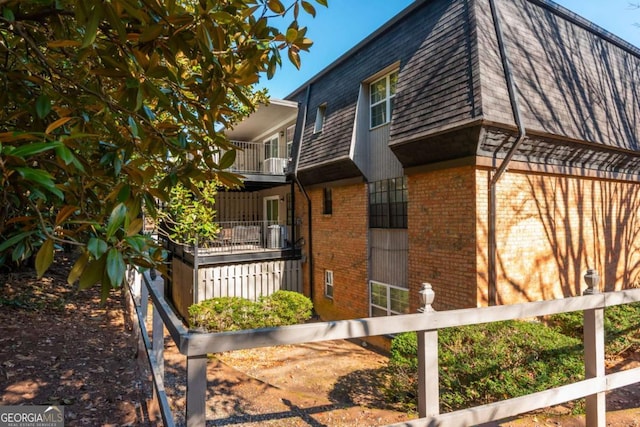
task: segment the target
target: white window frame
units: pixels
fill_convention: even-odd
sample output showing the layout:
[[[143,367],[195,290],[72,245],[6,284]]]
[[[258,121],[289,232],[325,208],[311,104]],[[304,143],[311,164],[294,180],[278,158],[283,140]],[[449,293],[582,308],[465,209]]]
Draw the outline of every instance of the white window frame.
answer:
[[[393,315],[404,314],[408,314],[405,312],[403,312],[392,310],[392,305],[391,296],[392,290],[397,291],[406,292],[407,298],[407,305],[406,307],[408,310],[409,306],[408,297],[409,289],[380,282],[372,280],[369,283],[369,304],[370,316],[374,316],[373,311],[374,308],[385,311],[387,316]],[[375,304],[373,300],[374,299],[373,288],[374,285],[380,286],[385,288],[386,294],[384,298],[386,303],[385,302],[385,306],[379,304]]]
[[[292,156],[292,152],[293,142],[295,130],[295,125],[292,125],[288,127],[287,126],[285,134],[286,144],[286,148],[287,158],[291,158]]]
[[[333,271],[331,270],[325,270],[325,282],[324,293],[325,297],[332,299],[334,298],[334,278]]]
[[[324,104],[322,104],[317,107],[315,124],[314,127],[314,134],[322,132],[325,120],[326,111],[327,105],[325,102]]]
[[[265,160],[273,158],[279,158],[279,151],[280,153],[279,144],[279,135],[275,134],[269,138],[264,141]],[[274,150],[275,146],[275,156],[273,156]]]
[[[396,87],[392,94],[391,89],[391,77],[396,74],[396,83],[397,81],[398,70],[395,70],[373,81],[369,85],[369,104],[370,130],[387,124],[391,121],[393,102],[397,89]],[[385,87],[385,93],[383,98],[373,103],[372,96],[372,87],[381,82],[384,81]],[[385,108],[385,120],[381,123],[373,124],[374,119],[373,108],[384,104]]]

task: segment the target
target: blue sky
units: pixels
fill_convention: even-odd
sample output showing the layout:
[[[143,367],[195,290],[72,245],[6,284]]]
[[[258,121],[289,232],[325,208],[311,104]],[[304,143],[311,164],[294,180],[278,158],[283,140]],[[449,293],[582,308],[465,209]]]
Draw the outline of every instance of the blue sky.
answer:
[[[264,79],[260,86],[268,87],[271,97],[283,98],[297,88],[413,2],[413,0],[328,0],[329,7],[316,6],[317,14],[315,20],[308,16],[301,20],[301,24],[309,27],[307,36],[315,42],[310,53],[303,53],[301,70],[296,70],[288,61],[285,54],[283,58],[283,67],[277,71],[275,77],[271,80]],[[557,3],[578,14],[640,48],[640,28],[634,24],[640,23],[640,9],[636,10],[629,5],[640,2],[640,0],[556,0]]]

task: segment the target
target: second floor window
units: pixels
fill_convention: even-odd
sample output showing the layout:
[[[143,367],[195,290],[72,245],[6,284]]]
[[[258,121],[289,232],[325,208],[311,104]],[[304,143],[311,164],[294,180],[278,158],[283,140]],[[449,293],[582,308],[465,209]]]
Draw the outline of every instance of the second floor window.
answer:
[[[408,194],[406,177],[389,179],[373,182],[369,184],[369,228],[407,228],[407,220],[408,216],[407,209]]]
[[[293,126],[289,126],[286,130],[286,142],[287,158],[291,158],[292,154],[293,141],[294,137],[295,125],[291,125]]]
[[[314,134],[322,132],[322,131],[324,124],[326,112],[326,108],[327,108],[326,104],[323,104],[318,106],[316,113],[316,119],[314,127]]]
[[[266,141],[265,142],[265,159],[273,158],[277,158],[279,157],[278,152],[278,136],[276,135],[270,139]]]
[[[395,96],[398,76],[398,72],[395,71],[370,84],[370,127],[373,128],[390,122],[393,105],[393,100]]]

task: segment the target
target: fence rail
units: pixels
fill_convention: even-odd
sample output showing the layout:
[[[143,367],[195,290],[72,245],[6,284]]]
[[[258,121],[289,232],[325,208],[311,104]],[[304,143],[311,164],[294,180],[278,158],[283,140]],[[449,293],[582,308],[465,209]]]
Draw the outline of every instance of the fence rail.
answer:
[[[397,424],[407,426],[464,426],[492,421],[580,398],[586,396],[587,426],[605,427],[605,391],[640,382],[640,368],[604,375],[604,308],[640,301],[640,289],[603,293],[597,293],[597,283],[590,282],[585,295],[557,300],[535,302],[505,306],[498,306],[437,312],[430,307],[434,297],[430,285],[425,284],[421,293],[423,306],[420,313],[394,316],[391,323],[387,317],[357,319],[296,325],[274,328],[217,333],[195,333],[186,329],[164,299],[161,287],[155,287],[144,276],[140,301],[146,302],[149,294],[153,305],[154,332],[164,324],[180,352],[187,357],[187,393],[186,418],[188,426],[205,426],[206,372],[207,354],[243,349],[395,334],[418,331],[419,388],[418,393],[419,419]],[[499,402],[439,415],[438,354],[438,329],[524,318],[532,318],[573,311],[584,311],[585,380],[549,390]],[[153,378],[162,377],[163,354],[164,342],[162,338],[153,336],[151,351],[159,367]],[[146,318],[146,310],[140,310],[142,324]]]

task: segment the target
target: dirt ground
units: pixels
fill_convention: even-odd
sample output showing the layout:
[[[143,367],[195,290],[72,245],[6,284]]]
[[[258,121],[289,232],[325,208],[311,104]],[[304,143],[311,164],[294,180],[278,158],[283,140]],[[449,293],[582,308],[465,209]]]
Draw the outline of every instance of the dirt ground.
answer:
[[[65,405],[65,425],[72,426],[143,426],[148,425],[142,377],[135,355],[137,348],[135,338],[125,324],[119,293],[115,293],[102,306],[98,290],[75,291],[65,283],[70,263],[61,259],[42,280],[35,280],[35,272],[27,270],[11,274],[0,274],[0,375],[0,405]]]
[[[101,306],[97,290],[75,291],[65,284],[68,263],[58,262],[44,279],[37,281],[32,271],[0,275],[0,405],[56,404],[65,406],[65,426],[150,426],[158,424],[149,397],[148,373],[140,368],[136,339],[127,324],[119,294],[115,293]],[[405,421],[412,416],[388,408],[378,386],[387,358],[356,343],[342,341],[231,352],[210,359],[208,369],[207,426],[376,426]],[[640,426],[640,383],[610,393],[607,398],[608,426]],[[165,366],[168,393],[179,425],[183,424],[185,361],[168,339]],[[565,426],[584,426],[584,418],[561,415],[567,408],[555,408],[553,412],[541,412],[492,425],[504,427]],[[611,369],[616,370],[639,365],[640,353],[611,361]]]

